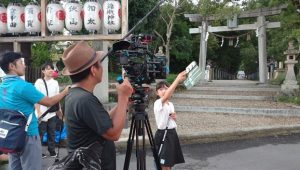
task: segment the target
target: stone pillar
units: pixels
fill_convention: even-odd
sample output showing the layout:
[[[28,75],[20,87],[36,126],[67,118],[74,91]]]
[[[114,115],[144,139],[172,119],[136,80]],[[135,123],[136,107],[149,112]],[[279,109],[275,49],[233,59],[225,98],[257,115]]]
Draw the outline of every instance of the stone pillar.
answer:
[[[266,26],[265,18],[264,16],[260,16],[257,18],[258,28],[258,39],[259,57],[259,83],[266,83],[267,79],[267,60],[266,43]]]
[[[207,42],[206,40],[207,32],[207,25],[208,25],[207,21],[202,21],[200,41],[200,45],[199,60],[199,66],[202,72],[203,71],[204,73],[206,64],[207,46]]]
[[[288,51],[287,49],[284,53],[286,56],[286,61],[283,63],[285,63],[287,67],[287,71],[286,75],[285,80],[281,86],[281,88],[282,92],[286,93],[290,93],[294,92],[294,91],[299,89],[299,85],[297,85],[296,76],[295,77],[294,66],[295,64],[299,62],[296,59],[297,55],[299,54],[299,50],[296,50],[293,45],[293,42],[291,41],[289,42]]]

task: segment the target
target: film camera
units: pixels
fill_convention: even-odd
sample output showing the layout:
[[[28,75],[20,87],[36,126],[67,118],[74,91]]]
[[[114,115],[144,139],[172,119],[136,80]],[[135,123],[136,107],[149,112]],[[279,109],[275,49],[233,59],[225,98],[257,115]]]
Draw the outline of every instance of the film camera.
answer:
[[[157,169],[160,170],[159,158],[154,144],[154,140],[147,112],[145,110],[147,106],[148,98],[149,87],[144,87],[143,84],[149,84],[155,82],[155,79],[165,79],[167,70],[166,65],[166,57],[159,57],[150,52],[148,44],[153,40],[153,36],[140,34],[138,35],[131,35],[128,41],[123,40],[113,44],[112,51],[112,55],[118,56],[119,62],[134,89],[134,92],[130,98],[132,103],[130,107],[129,111],[132,115],[130,130],[127,145],[126,155],[124,165],[124,170],[128,170],[134,141],[134,137],[136,139],[137,169],[140,170],[145,169],[145,157],[146,153],[145,146],[145,133],[147,132],[155,161]],[[142,144],[140,149],[139,142],[139,137],[142,138]]]
[[[150,35],[138,34],[140,35],[131,35],[128,41],[120,41],[114,44],[112,48],[114,52],[113,55],[119,56],[119,62],[122,66],[125,72],[131,83],[139,85],[153,83],[157,79],[166,79],[166,57],[158,57],[151,53],[149,49],[149,44],[154,38]]]

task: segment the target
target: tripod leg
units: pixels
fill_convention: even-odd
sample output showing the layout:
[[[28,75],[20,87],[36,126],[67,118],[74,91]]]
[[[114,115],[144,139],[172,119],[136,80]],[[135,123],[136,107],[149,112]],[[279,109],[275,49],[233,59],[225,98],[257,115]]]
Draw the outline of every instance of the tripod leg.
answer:
[[[145,123],[147,132],[149,139],[149,140],[151,147],[153,155],[156,165],[157,170],[161,170],[160,162],[159,161],[159,157],[157,151],[156,145],[155,144],[154,139],[151,128],[149,120],[148,115],[146,115]]]
[[[137,121],[136,122],[136,132],[137,130],[136,137],[136,154],[137,166],[137,170],[141,170],[140,167],[140,163],[141,163],[140,159],[141,159],[139,147],[139,134],[140,130],[139,127],[140,129],[139,123],[141,122]]]
[[[136,128],[137,131],[136,136],[136,148],[137,164],[137,170],[144,170],[146,169],[145,164],[145,143],[144,145],[145,138],[144,127],[143,118],[139,117],[137,121],[136,119]],[[140,146],[140,136],[142,136],[142,141],[143,143],[141,147]]]
[[[141,127],[142,131],[141,130],[142,134],[142,147],[140,152],[141,160],[141,168],[144,170],[146,169],[146,160],[145,156],[146,158],[145,143],[145,131],[144,127],[145,128],[144,124],[144,120],[142,121],[141,121],[140,125],[142,128]]]
[[[132,121],[130,129],[130,131],[127,143],[126,157],[125,158],[124,166],[123,170],[128,170],[129,168],[130,160],[132,151],[132,147],[133,145],[134,139],[136,128],[135,121],[134,117],[132,117]]]

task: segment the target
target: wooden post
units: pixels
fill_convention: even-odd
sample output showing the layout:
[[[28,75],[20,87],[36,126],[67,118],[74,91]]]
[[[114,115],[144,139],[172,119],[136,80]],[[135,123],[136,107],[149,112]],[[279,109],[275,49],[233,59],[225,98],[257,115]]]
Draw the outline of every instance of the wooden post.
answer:
[[[21,43],[17,42],[14,42],[13,45],[13,51],[16,52],[21,52]]]
[[[124,37],[128,32],[128,2],[127,0],[123,0],[121,1],[122,15],[121,17],[122,21],[121,19],[122,29],[122,38],[124,38]]]
[[[41,36],[44,37],[47,35],[46,20],[46,0],[41,0]]]

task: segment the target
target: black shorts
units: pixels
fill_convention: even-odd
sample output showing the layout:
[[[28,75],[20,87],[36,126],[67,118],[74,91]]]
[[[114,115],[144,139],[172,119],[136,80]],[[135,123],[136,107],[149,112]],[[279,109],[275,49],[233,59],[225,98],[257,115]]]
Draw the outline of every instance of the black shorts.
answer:
[[[159,155],[160,164],[164,166],[171,167],[175,165],[175,164],[184,163],[185,161],[182,152],[179,140],[177,133],[175,129],[168,129],[166,135],[164,142],[162,142],[165,131],[166,130],[157,130],[155,134],[155,145],[156,143],[157,152],[159,152],[161,146],[161,151]]]

